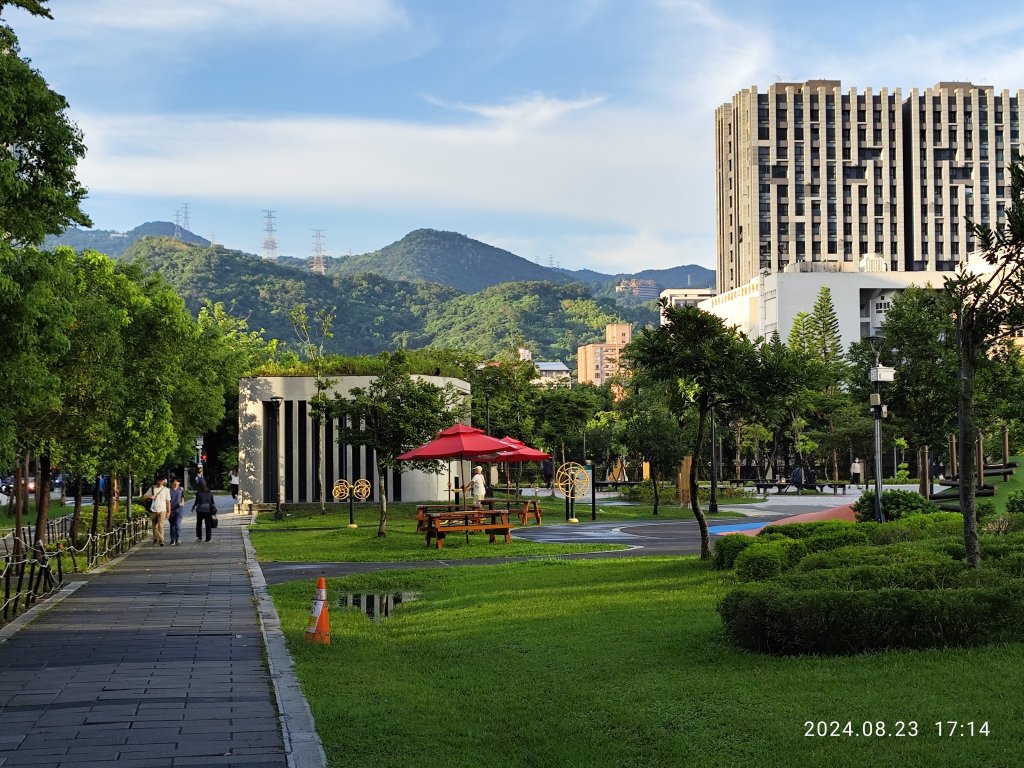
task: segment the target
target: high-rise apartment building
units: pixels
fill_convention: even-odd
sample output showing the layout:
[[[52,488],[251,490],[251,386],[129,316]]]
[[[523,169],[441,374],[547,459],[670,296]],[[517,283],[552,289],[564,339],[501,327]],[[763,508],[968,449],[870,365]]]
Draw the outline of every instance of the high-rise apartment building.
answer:
[[[606,324],[605,342],[589,344],[577,348],[577,366],[578,382],[582,384],[590,383],[600,386],[612,378],[620,374],[620,357],[622,350],[631,340],[632,326],[626,323]]]
[[[777,272],[795,262],[858,262],[865,256],[881,257],[893,271],[951,270],[977,246],[964,220],[993,225],[1003,221],[1009,187],[1006,166],[1021,149],[1020,122],[1022,90],[996,92],[992,87],[945,81],[925,90],[911,89],[905,99],[901,90],[842,90],[839,81],[815,80],[802,83],[775,83],[763,94],[755,87],[742,91],[716,111],[717,285],[719,293],[744,285],[762,271]]]

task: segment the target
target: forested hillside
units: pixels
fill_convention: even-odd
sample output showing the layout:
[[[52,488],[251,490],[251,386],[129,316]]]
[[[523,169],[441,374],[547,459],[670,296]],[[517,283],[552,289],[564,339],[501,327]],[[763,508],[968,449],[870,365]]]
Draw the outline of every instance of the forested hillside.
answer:
[[[175,233],[175,225],[169,222],[155,221],[145,223],[123,233],[111,230],[93,229],[88,230],[75,227],[70,227],[58,236],[51,235],[45,239],[43,247],[48,250],[60,245],[67,245],[78,251],[89,249],[104,253],[113,258],[120,258],[123,253],[140,239],[151,236],[164,237],[173,237]],[[187,230],[179,228],[180,239],[187,243],[209,245],[209,241]]]
[[[449,286],[419,281],[394,280],[368,273],[323,276],[221,247],[194,246],[169,238],[145,238],[126,250],[123,257],[149,271],[159,271],[178,290],[193,313],[206,301],[221,302],[232,314],[248,318],[249,326],[289,345],[295,341],[288,314],[298,304],[335,310],[334,338],[327,340],[328,351],[344,354],[371,354],[385,350],[437,346],[494,355],[521,345],[530,348],[538,359],[561,359],[571,364],[578,345],[603,339],[605,323],[623,320],[639,325],[658,322],[653,307],[622,308],[609,299],[593,299],[585,284],[557,285],[545,282],[505,283],[474,294],[465,294]]]
[[[333,260],[328,265],[328,275],[349,275],[367,271],[397,280],[422,280],[450,285],[466,293],[473,293],[498,283],[533,280],[538,281],[569,282],[571,278],[557,271],[534,263],[507,251],[454,232],[446,232],[430,229],[420,229],[409,233],[400,240],[374,252]]]

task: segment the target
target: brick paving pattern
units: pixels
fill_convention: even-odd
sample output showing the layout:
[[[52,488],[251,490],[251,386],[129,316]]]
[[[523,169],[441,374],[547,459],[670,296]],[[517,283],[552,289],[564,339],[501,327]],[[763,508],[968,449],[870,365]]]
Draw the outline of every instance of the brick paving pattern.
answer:
[[[243,548],[238,516],[224,515],[211,543],[195,543],[193,516],[184,520],[181,546],[154,547],[147,542],[106,573],[87,577],[89,582],[0,646],[0,766],[104,767],[249,766],[284,768],[287,764]]]

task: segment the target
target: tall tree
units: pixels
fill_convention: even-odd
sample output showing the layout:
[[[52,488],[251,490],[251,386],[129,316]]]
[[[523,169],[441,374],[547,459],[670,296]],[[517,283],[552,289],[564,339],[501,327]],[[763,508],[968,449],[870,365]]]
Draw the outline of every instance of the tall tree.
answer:
[[[634,369],[653,379],[690,393],[698,415],[698,419],[689,480],[692,511],[701,531],[701,557],[706,559],[711,557],[710,536],[706,519],[700,507],[697,491],[697,468],[706,437],[708,417],[712,408],[727,408],[748,402],[751,396],[750,377],[757,367],[754,345],[737,328],[727,326],[721,318],[694,307],[672,307],[664,299],[659,302],[666,323],[655,329],[645,327],[627,348],[626,358]]]
[[[424,443],[442,429],[452,425],[461,418],[465,410],[462,395],[452,385],[442,388],[409,374],[404,352],[387,355],[382,370],[368,386],[353,389],[345,396],[338,394],[330,407],[330,414],[339,419],[337,438],[340,443],[366,446],[372,450],[379,474],[380,490],[380,516],[377,536],[386,536],[387,502],[386,472],[389,468],[399,472],[402,466],[432,473],[440,473],[441,465],[436,461],[399,462],[396,457]]]
[[[960,368],[960,386],[958,395],[959,469],[960,508],[963,516],[967,565],[972,568],[981,565],[975,501],[976,461],[975,382],[980,361],[996,343],[1024,328],[1024,161],[1018,159],[1008,168],[1011,183],[1008,207],[1005,212],[1006,221],[991,228],[984,224],[971,223],[980,247],[980,262],[960,264],[954,278],[945,280],[944,290],[949,300],[955,325]]]
[[[66,115],[68,105],[64,97],[50,89],[41,74],[32,68],[29,61],[21,57],[17,38],[10,26],[0,23],[0,118],[0,237],[16,244],[39,245],[46,235],[60,233],[72,223],[88,227],[92,223],[80,206],[87,193],[76,178],[76,165],[86,152],[81,133]],[[21,0],[14,4],[36,15],[50,17],[44,4],[30,0]],[[1,14],[5,4],[0,4]]]

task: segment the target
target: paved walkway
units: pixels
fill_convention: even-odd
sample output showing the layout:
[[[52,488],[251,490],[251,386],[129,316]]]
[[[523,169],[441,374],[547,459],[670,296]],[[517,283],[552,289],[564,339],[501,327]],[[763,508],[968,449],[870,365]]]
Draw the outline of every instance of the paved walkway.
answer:
[[[263,766],[285,768],[287,761],[242,542],[241,516],[222,515],[212,543],[195,543],[193,517],[186,518],[180,547],[143,545],[104,573],[88,576],[85,584],[0,645],[0,766],[76,766],[132,768],[146,766]]]

